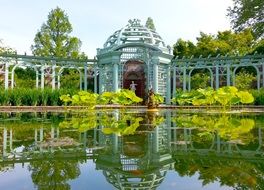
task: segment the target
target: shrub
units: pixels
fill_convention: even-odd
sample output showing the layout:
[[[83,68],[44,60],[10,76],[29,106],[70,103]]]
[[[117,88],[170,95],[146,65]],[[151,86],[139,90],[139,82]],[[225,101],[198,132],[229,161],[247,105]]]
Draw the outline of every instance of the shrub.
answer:
[[[0,105],[5,106],[9,105],[9,98],[8,91],[3,89],[0,89]]]
[[[194,89],[205,88],[207,87],[209,82],[210,82],[210,76],[206,73],[196,73],[192,76],[191,77],[191,88]]]
[[[255,105],[264,105],[264,88],[259,89],[261,90],[251,90],[251,92],[252,94],[255,99]]]
[[[253,74],[254,73],[250,73],[246,71],[243,70],[237,74],[235,78],[235,86],[240,90],[248,90],[252,88],[252,86],[253,82],[257,79],[256,78]]]
[[[208,89],[199,89],[195,91],[187,92],[180,94],[175,98],[171,101],[175,102],[179,103],[177,104],[184,105],[189,104],[198,106],[205,105],[221,105],[224,111],[226,108],[239,103],[245,104],[249,104],[254,102],[254,98],[252,94],[247,91],[238,91],[237,87],[231,86],[227,86],[225,87],[219,88],[218,90]]]

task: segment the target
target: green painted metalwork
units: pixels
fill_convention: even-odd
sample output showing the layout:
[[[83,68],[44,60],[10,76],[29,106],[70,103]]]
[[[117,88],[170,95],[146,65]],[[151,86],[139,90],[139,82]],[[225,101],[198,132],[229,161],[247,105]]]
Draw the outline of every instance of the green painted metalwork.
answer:
[[[241,56],[229,57],[227,56],[223,57],[219,56],[212,58],[213,57],[203,58],[193,58],[185,59],[187,58],[177,59],[179,58],[172,59],[171,64],[173,76],[172,80],[173,82],[173,93],[175,98],[175,90],[180,88],[184,91],[187,90],[187,80],[188,82],[188,90],[192,90],[191,83],[191,75],[194,70],[201,69],[207,69],[210,73],[211,88],[212,87],[216,89],[224,85],[235,85],[235,81],[236,73],[237,69],[244,67],[251,67],[256,70],[257,90],[264,86],[264,55],[248,55],[246,56]],[[224,84],[220,84],[220,81],[224,82]]]
[[[9,54],[0,54],[0,76],[3,75],[4,77],[4,85],[5,89],[14,88],[15,82],[14,76],[16,68],[20,67],[23,68],[27,67],[35,69],[36,74],[36,88],[41,88],[41,89],[45,88],[45,81],[47,77],[51,77],[51,83],[52,89],[60,88],[60,79],[65,68],[70,69],[75,69],[79,72],[80,76],[80,89],[82,89],[82,81],[84,81],[84,89],[87,89],[87,80],[88,76],[86,72],[89,71],[89,77],[95,77],[97,73],[93,71],[98,61],[94,59],[68,59],[53,57],[42,57],[25,55]],[[40,85],[39,83],[40,80]]]
[[[146,92],[151,88],[153,88],[154,92],[158,93],[166,97],[168,90],[165,88],[171,85],[168,85],[169,75],[166,68],[169,65],[172,58],[170,47],[166,46],[163,40],[157,32],[142,25],[138,19],[130,20],[127,25],[110,36],[105,43],[102,49],[97,49],[98,66],[100,71],[99,87],[101,93],[105,91],[115,91],[124,88],[123,84],[124,80],[125,66],[127,62],[136,61],[144,62],[145,85],[143,90]],[[111,85],[114,88],[110,89]]]

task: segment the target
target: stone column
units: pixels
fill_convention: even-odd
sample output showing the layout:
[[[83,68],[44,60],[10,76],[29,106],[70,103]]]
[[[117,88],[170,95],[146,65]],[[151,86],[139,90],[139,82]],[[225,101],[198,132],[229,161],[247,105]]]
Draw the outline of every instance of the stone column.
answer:
[[[6,156],[7,144],[7,129],[8,128],[4,127],[3,136],[3,156]]]
[[[117,134],[112,134],[113,140],[113,152],[116,153],[118,152],[118,149],[119,139]],[[117,109],[113,114],[114,117],[116,122],[118,122],[119,118],[119,112]]]
[[[97,93],[97,87],[98,89],[97,84],[97,67],[94,67],[94,93]]]
[[[82,90],[82,79],[83,77],[81,71],[79,69],[80,78],[80,82],[79,87],[80,85],[80,90]]]
[[[175,99],[176,95],[176,67],[174,64],[173,69],[173,96]]]
[[[112,88],[113,92],[117,92],[118,90],[118,66],[117,62],[114,62],[113,65],[113,90]]]
[[[113,75],[112,82],[113,85],[112,90],[113,92],[117,92],[119,88],[118,73],[118,68],[120,60],[120,55],[119,53],[117,54],[112,55],[112,66],[113,70],[112,71]]]
[[[99,68],[99,94],[102,94],[103,89],[101,88],[103,88],[102,77],[103,74],[102,69],[102,65],[100,65]]]
[[[58,86],[57,84],[59,90],[60,88],[60,77],[61,73],[59,71],[57,78]]]
[[[158,93],[158,68],[159,60],[156,56],[153,60],[153,87],[154,93]]]
[[[87,65],[85,62],[84,67],[84,90],[87,91]]]
[[[170,76],[171,72],[170,74],[171,68],[168,64],[167,70],[167,74],[166,89],[166,104],[170,105],[171,103],[171,78]]]
[[[44,89],[45,73],[44,72],[45,67],[43,64],[41,67],[41,89]]]
[[[37,69],[38,68],[34,68],[36,69],[35,73],[36,71],[36,87],[38,90],[39,86],[39,73]]]
[[[230,64],[228,63],[226,67],[226,71],[227,69],[226,74],[227,82],[227,86],[230,86],[231,84],[231,79],[230,81],[231,75],[230,68]]]
[[[168,136],[167,137],[169,150],[171,151],[171,129],[172,131],[171,126],[172,128],[171,123],[171,112],[167,112],[166,114],[166,118],[167,130],[167,134]]]
[[[218,89],[219,87],[219,66],[217,63],[215,70],[215,74],[216,80],[215,78],[216,83],[215,86],[216,84],[215,88]]]
[[[9,81],[9,64],[7,63],[5,63],[5,89],[7,90],[9,88],[9,84],[7,83],[9,83],[8,79]]]
[[[14,86],[14,72],[16,71],[12,70],[11,73],[11,87],[13,90]]]
[[[183,67],[183,91],[186,91],[186,67]]]
[[[55,90],[56,88],[56,63],[53,62],[52,65],[52,90]]]
[[[159,151],[159,126],[156,126],[154,130],[153,138],[154,136],[153,141],[153,151],[154,153],[158,153]]]

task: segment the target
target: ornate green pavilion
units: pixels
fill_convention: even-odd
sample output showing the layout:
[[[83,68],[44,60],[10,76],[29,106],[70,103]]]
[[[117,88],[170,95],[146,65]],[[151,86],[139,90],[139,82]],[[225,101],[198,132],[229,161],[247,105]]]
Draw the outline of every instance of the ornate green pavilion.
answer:
[[[169,67],[172,57],[171,50],[164,42],[157,32],[142,25],[138,19],[130,20],[127,25],[121,29],[113,33],[106,41],[103,48],[97,50],[98,66],[100,75],[99,84],[99,92],[110,91],[116,91],[122,88],[128,88],[133,80],[136,85],[136,94],[143,98],[146,96],[148,89],[153,88],[154,92],[166,96],[166,92],[170,92],[165,87],[169,86],[170,76],[170,67]]]

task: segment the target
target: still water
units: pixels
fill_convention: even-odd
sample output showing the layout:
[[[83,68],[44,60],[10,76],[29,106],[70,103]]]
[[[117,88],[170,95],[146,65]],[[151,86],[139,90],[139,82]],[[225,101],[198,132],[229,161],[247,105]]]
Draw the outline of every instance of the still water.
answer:
[[[108,111],[96,111],[85,113],[0,113],[0,190],[25,190],[38,189],[43,190],[92,189],[97,190],[120,189],[153,189],[168,190],[172,189],[195,190],[204,189],[208,190],[249,189],[264,189],[264,148],[263,144],[264,132],[264,115],[207,114],[180,114],[173,111],[148,112],[131,110],[112,110]]]

